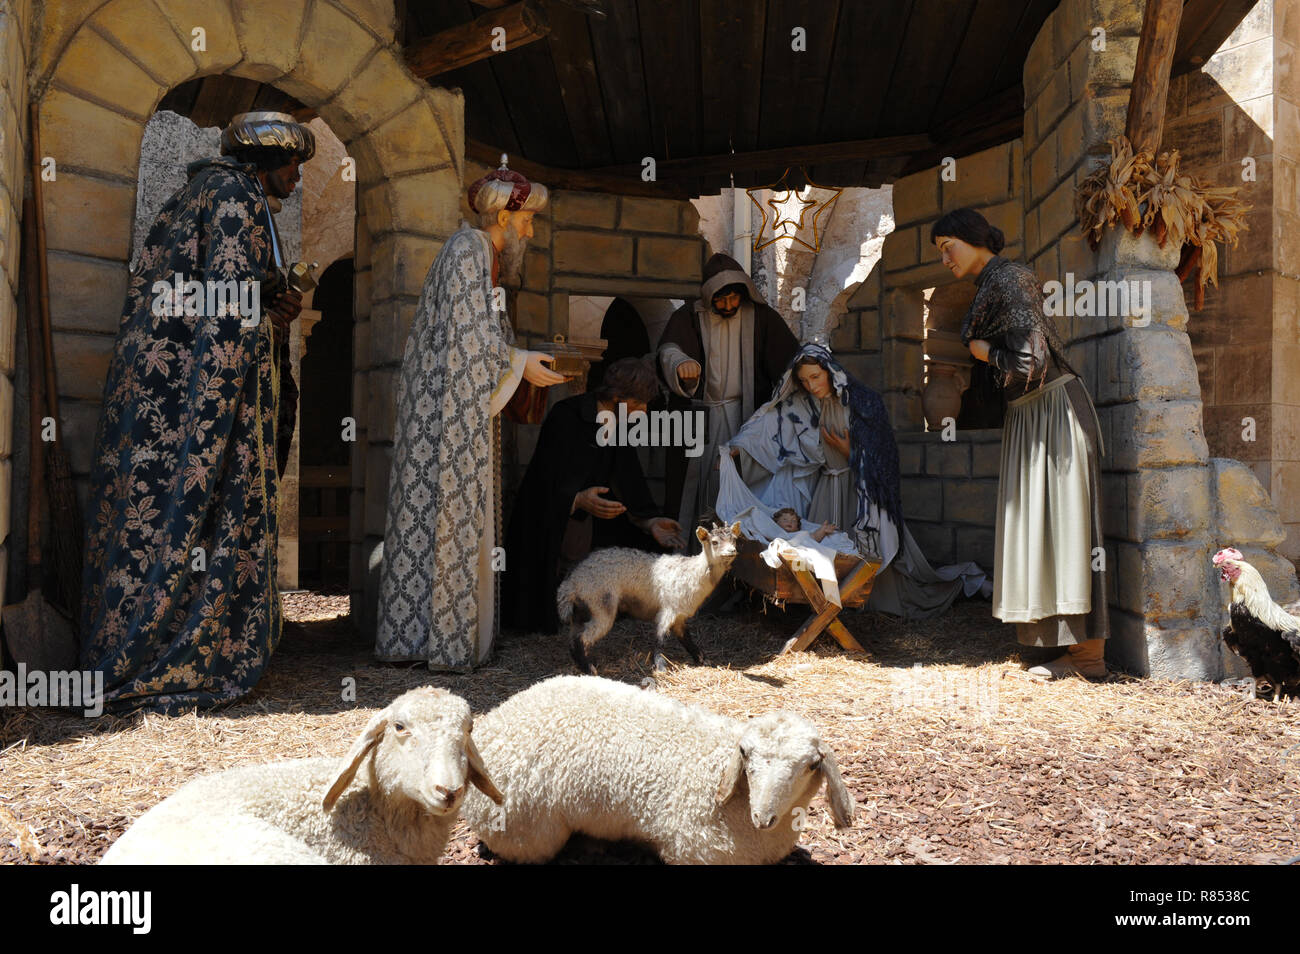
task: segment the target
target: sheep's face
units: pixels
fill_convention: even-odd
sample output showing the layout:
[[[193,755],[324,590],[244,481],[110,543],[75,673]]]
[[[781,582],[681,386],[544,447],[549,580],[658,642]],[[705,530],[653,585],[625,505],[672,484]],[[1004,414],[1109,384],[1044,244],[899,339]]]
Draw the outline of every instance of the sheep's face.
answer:
[[[721,563],[725,565],[731,563],[737,555],[737,540],[740,534],[740,524],[736,522],[730,526],[719,526],[709,530],[703,527],[698,527],[696,533],[710,564]]]
[[[748,788],[751,819],[756,829],[765,830],[780,824],[793,824],[791,814],[796,802],[812,794],[808,791],[821,783],[822,746],[818,729],[806,720],[787,712],[773,712],[755,718],[747,724],[739,743]]]
[[[449,693],[417,691],[400,696],[389,708],[387,722],[375,752],[374,777],[383,791],[410,799],[431,815],[450,815],[457,811],[465,795],[471,772],[468,748],[472,723],[470,708],[465,701]]]

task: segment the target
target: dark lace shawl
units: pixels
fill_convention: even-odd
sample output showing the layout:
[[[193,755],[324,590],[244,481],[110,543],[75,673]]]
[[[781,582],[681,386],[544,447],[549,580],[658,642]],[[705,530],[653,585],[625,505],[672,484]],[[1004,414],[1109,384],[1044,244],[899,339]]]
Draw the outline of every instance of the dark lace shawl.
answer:
[[[967,345],[973,340],[982,339],[999,345],[1009,332],[1040,333],[1058,367],[1070,373],[1075,373],[1064,358],[1065,347],[1053,323],[1043,310],[1043,291],[1035,273],[1027,267],[995,255],[976,277],[977,292],[963,320],[961,331],[962,342]],[[1002,386],[1009,384],[1012,374],[1007,371],[1003,377]],[[1047,365],[1045,361],[1038,385],[1044,383]]]

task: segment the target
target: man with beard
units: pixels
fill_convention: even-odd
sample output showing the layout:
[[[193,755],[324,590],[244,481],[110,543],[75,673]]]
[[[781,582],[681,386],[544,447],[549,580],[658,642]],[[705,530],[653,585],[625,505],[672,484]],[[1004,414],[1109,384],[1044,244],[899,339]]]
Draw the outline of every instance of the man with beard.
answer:
[[[382,564],[375,656],[382,661],[424,661],[434,670],[469,671],[487,659],[499,631],[498,564],[492,557],[500,539],[500,413],[523,380],[544,388],[565,380],[545,365],[552,357],[516,348],[499,282],[517,286],[534,213],[547,205],[547,189],[506,168],[504,159],[501,167],[469,186],[468,204],[479,217],[479,229],[464,222],[444,245],[428,272],[406,345],[396,397],[397,412]]]
[[[683,412],[702,411],[707,417],[706,444],[702,455],[688,459],[682,446],[668,449],[666,510],[686,528],[696,527],[700,514],[713,508],[718,490],[718,446],[728,441],[758,407],[767,401],[799,345],[779,313],[762,301],[749,276],[733,258],[718,252],[705,265],[699,298],[685,303],[672,314],[657,346],[661,374],[670,391],[669,408]],[[688,543],[696,539],[693,533],[687,534]]]
[[[128,291],[107,378],[90,482],[82,615],[82,668],[104,673],[105,703],[111,712],[146,707],[168,712],[229,702],[252,690],[281,637],[281,601],[276,587],[278,410],[285,384],[279,362],[291,323],[301,310],[301,294],[286,289],[271,212],[294,190],[299,166],[315,153],[313,132],[282,113],[256,112],[236,115],[221,137],[221,156],[190,164],[189,182],[165,203],[147,237]]]

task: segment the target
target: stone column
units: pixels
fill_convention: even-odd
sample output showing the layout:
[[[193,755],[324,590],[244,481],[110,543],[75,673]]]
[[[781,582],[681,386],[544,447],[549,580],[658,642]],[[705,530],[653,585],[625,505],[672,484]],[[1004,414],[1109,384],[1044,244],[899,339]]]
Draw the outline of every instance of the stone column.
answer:
[[[1104,462],[1107,541],[1113,544],[1107,568],[1115,581],[1117,599],[1111,615],[1113,636],[1108,655],[1128,670],[1166,678],[1218,679],[1225,669],[1218,634],[1220,610],[1210,559],[1214,549],[1211,474],[1202,421],[1199,382],[1186,328],[1188,315],[1180,282],[1174,273],[1180,250],[1172,245],[1161,250],[1149,233],[1136,238],[1126,231],[1110,230],[1099,249],[1097,281],[1137,283],[1150,310],[1149,318],[1091,318],[1106,329],[1083,354],[1095,369],[1096,396],[1107,453]]]

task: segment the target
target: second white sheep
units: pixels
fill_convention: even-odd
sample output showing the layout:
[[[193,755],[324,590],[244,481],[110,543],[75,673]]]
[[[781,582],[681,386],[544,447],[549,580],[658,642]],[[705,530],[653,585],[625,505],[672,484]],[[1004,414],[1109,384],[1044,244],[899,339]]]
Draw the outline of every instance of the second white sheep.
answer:
[[[773,711],[743,723],[624,684],[592,676],[555,677],[520,692],[478,720],[474,734],[486,767],[506,795],[500,808],[472,791],[463,806],[466,821],[493,852],[510,861],[541,862],[555,856],[574,832],[608,840],[632,840],[651,846],[666,863],[761,864],[776,862],[791,852],[808,820],[808,806],[824,781],[835,825],[850,827],[856,803],[841,779],[834,755],[811,722],[789,711]]]

